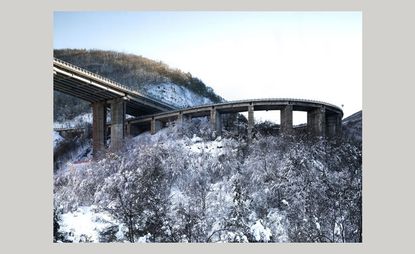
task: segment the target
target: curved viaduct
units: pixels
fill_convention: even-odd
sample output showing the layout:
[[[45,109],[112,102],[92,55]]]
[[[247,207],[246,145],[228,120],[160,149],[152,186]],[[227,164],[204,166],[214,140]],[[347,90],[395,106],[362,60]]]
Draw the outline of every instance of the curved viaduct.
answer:
[[[323,102],[310,100],[285,98],[276,98],[274,99],[259,99],[235,101],[194,107],[176,110],[138,117],[126,121],[126,131],[127,135],[133,135],[137,134],[137,128],[140,124],[149,126],[153,134],[169,122],[176,121],[181,121],[185,118],[187,119],[197,117],[209,117],[212,127],[220,136],[222,129],[222,114],[248,112],[248,136],[251,137],[254,124],[254,111],[280,110],[280,132],[286,134],[291,134],[293,131],[293,111],[302,111],[307,112],[307,129],[310,134],[317,136],[325,136],[332,137],[338,135],[341,130],[341,121],[343,114],[341,108],[331,104]]]
[[[143,126],[155,133],[169,122],[198,117],[208,117],[213,128],[219,136],[222,130],[222,114],[248,112],[248,137],[251,138],[254,125],[254,111],[280,110],[280,133],[289,134],[293,132],[293,111],[307,111],[307,130],[311,135],[332,137],[340,134],[341,130],[342,109],[334,105],[324,102],[309,100],[284,98],[274,99],[258,99],[227,102],[180,109],[140,93],[111,80],[55,58],[53,62],[54,90],[62,92],[90,102],[93,110],[93,145],[94,157],[105,150],[106,132],[107,127],[111,128],[111,138],[110,149],[118,149],[122,144],[124,137],[138,134]],[[106,113],[109,106],[111,110],[111,124],[106,123]],[[135,116],[131,119],[126,119],[126,114]]]

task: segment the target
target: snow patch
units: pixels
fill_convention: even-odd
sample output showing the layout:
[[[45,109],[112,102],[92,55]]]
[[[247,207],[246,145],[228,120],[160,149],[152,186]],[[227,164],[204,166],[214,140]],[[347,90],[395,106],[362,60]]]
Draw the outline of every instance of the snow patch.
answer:
[[[187,148],[192,152],[198,154],[204,153],[208,153],[212,155],[213,156],[217,156],[221,154],[222,152],[223,144],[221,139],[217,139],[213,141],[208,141],[204,142],[203,139],[199,138],[193,138],[192,140],[193,144],[192,144]]]
[[[261,241],[266,242],[270,241],[272,234],[270,229],[266,227],[265,228],[263,224],[261,218],[259,221],[258,219],[254,225],[250,227],[251,232],[253,235],[256,241]]]
[[[55,149],[63,139],[63,138],[58,132],[54,131],[53,132],[53,148]]]
[[[149,86],[145,89],[147,94],[153,97],[162,101],[182,108],[189,107],[206,104],[211,104],[212,102],[210,99],[203,97],[184,87],[175,84],[170,82],[168,83],[163,83]]]
[[[98,212],[94,210],[97,209],[93,206],[80,206],[76,211],[67,213],[61,215],[60,229],[58,230],[62,233],[67,235],[68,240],[75,242],[99,242],[99,232],[110,226],[116,225],[120,224],[113,220],[110,215],[104,212]]]
[[[288,242],[289,240],[287,229],[287,218],[285,214],[277,209],[271,209],[266,218],[266,224],[271,230],[274,242]]]
[[[150,235],[150,233],[146,233],[148,234],[144,236],[138,238],[137,243],[146,243],[150,242],[151,233]]]
[[[86,124],[84,123],[92,123],[92,113],[85,113],[77,116],[74,119],[65,121],[63,122],[54,122],[54,128],[74,128],[78,126],[82,126]]]

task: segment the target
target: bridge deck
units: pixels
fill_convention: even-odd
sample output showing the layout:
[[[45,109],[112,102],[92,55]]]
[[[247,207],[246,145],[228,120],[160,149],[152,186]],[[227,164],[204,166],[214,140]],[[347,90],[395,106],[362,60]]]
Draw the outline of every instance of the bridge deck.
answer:
[[[107,101],[118,98],[124,98],[126,101],[126,113],[135,116],[157,113],[176,109],[178,108],[154,99],[140,93],[118,83],[71,64],[55,58],[53,62],[54,78],[54,90],[91,102]]]
[[[145,115],[127,120],[127,122],[136,123],[151,120],[152,118],[159,119],[171,118],[173,116],[180,114],[187,115],[191,115],[192,117],[205,116],[209,115],[212,108],[221,113],[236,113],[248,111],[248,106],[253,105],[255,111],[274,110],[281,110],[288,105],[292,105],[294,111],[309,111],[324,106],[327,114],[339,114],[342,118],[343,114],[342,109],[335,105],[320,101],[300,99],[288,98],[270,98],[266,99],[257,99],[233,101],[207,105],[203,105],[190,108],[174,110],[171,111],[158,113],[150,115]]]

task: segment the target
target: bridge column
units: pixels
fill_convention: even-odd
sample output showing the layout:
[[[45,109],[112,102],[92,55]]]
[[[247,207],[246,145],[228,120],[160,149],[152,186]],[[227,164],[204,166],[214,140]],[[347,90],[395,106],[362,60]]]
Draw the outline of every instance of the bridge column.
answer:
[[[342,134],[342,116],[343,115],[339,114],[337,116],[336,130],[336,134],[337,136],[341,136]]]
[[[217,136],[220,136],[221,134],[222,127],[221,116],[220,112],[214,108],[212,108],[210,112],[210,122],[212,130],[213,130],[216,132]]]
[[[186,121],[190,119],[190,118],[189,116],[184,114],[181,112],[178,114],[177,121],[179,123],[183,123],[181,122]]]
[[[312,135],[317,136],[325,136],[326,126],[326,122],[325,109],[324,107],[321,107],[317,108],[307,112],[307,122],[308,130]]]
[[[183,121],[183,114],[180,112],[177,117],[177,123],[180,123],[180,125]]]
[[[291,134],[293,130],[293,106],[291,105],[286,105],[280,112],[280,130],[281,134]]]
[[[126,128],[125,131],[125,135],[126,137],[130,137],[131,135],[131,123],[127,123],[125,127]]]
[[[93,155],[95,158],[100,156],[104,152],[105,148],[106,132],[105,128],[106,122],[106,103],[104,102],[94,102],[93,104],[92,102],[93,120],[92,142],[93,150]]]
[[[252,139],[253,130],[254,126],[254,107],[253,105],[249,105],[248,108],[248,138],[249,140]]]
[[[326,126],[327,136],[329,137],[333,137],[337,136],[341,134],[341,118],[340,114],[333,114],[331,115],[327,115],[326,120]]]
[[[125,135],[124,123],[125,119],[125,108],[126,104],[124,100],[122,98],[118,98],[111,101],[110,100],[111,108],[111,137],[110,148],[113,152],[121,148],[123,144],[123,140]]]
[[[153,118],[152,117],[151,124],[151,132],[152,136],[154,134],[162,128],[162,124],[161,121],[157,120]]]

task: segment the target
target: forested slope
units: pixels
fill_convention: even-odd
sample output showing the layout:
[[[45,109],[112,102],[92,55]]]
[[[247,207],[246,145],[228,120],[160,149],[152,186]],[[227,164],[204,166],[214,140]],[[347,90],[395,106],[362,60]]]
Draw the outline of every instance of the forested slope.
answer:
[[[55,241],[67,241],[174,242],[362,242],[362,153],[360,145],[345,139],[331,140],[302,137],[266,136],[259,135],[250,143],[243,137],[214,138],[207,119],[199,119],[163,129],[154,135],[145,133],[129,140],[124,150],[117,153],[111,153],[101,160],[83,165],[73,165],[56,173],[54,177],[56,224],[60,229],[56,230]],[[76,227],[84,217],[90,224],[88,232],[84,227]]]

